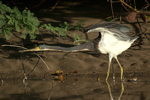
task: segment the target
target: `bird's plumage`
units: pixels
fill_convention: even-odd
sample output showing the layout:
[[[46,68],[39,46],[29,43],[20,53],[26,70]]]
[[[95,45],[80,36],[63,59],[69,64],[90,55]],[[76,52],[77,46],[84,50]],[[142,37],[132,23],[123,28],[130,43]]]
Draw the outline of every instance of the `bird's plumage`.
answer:
[[[128,49],[131,45],[138,37],[139,36],[133,37],[129,36],[127,32],[129,32],[131,29],[127,26],[120,24],[118,24],[114,22],[108,22],[106,23],[100,23],[87,28],[87,29],[84,31],[88,33],[91,32],[101,32],[101,39],[98,45],[100,52],[104,54],[108,54],[107,53],[113,56],[116,56],[120,54],[124,51]]]
[[[131,29],[129,27],[121,24],[119,24],[112,22],[106,22],[108,23],[97,24],[90,27],[86,30],[87,33],[92,32],[101,32],[101,39],[98,45],[98,49],[99,49],[101,53],[105,54],[109,54],[109,62],[107,74],[106,80],[107,80],[109,75],[110,69],[112,58],[115,58],[117,62],[120,67],[121,73],[121,79],[122,81],[123,73],[123,69],[120,63],[117,58],[117,56],[123,52],[124,51],[128,49],[131,45],[138,37],[139,36],[133,37],[130,36],[126,33],[129,32]]]
[[[132,37],[126,32],[129,32],[131,29],[129,27],[121,24],[118,24],[114,22],[108,22],[104,23],[100,23],[95,25],[93,25],[85,29],[85,32],[89,33],[90,32],[99,32],[99,36],[95,39],[87,43],[82,44],[80,45],[67,48],[58,46],[55,46],[41,45],[35,48],[31,49],[23,50],[19,52],[36,51],[47,51],[45,50],[54,51],[65,51],[69,52],[82,51],[92,51],[99,52],[105,54],[109,54],[109,63],[107,75],[106,80],[108,79],[110,67],[112,58],[115,58],[119,65],[121,70],[121,81],[122,79],[123,73],[123,69],[117,58],[117,56],[123,52],[124,51],[128,49],[131,45],[138,37],[139,36]]]
[[[108,33],[112,35],[118,39],[124,41],[126,41],[132,38],[125,32],[129,32],[131,29],[127,26],[120,24],[114,23],[116,22],[109,22],[105,23],[99,23],[90,27],[89,27],[84,31],[88,33],[91,32],[104,32]]]

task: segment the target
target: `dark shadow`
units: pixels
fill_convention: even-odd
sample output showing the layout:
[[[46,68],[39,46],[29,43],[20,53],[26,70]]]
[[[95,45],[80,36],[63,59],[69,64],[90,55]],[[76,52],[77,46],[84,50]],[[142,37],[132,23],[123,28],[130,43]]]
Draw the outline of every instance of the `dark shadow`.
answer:
[[[146,100],[146,97],[142,91],[140,100]]]

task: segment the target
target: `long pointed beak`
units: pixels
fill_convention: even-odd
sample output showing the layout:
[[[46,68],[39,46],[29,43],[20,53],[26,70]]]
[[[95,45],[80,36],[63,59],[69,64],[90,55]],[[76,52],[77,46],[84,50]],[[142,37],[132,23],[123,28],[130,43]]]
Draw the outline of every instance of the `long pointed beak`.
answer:
[[[40,51],[40,47],[35,47],[35,48],[23,50],[18,51],[20,52],[25,52],[36,51]]]

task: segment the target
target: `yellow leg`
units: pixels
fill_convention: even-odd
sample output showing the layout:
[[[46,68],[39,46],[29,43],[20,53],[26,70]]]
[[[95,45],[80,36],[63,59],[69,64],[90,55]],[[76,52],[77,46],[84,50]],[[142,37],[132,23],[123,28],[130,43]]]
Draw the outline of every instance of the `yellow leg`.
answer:
[[[109,76],[110,70],[111,61],[109,61],[108,69],[106,79],[106,82]]]
[[[117,58],[116,56],[115,58],[116,60],[119,65],[121,72],[121,80],[122,82],[123,74],[123,68]]]
[[[113,96],[112,95],[110,86],[107,80],[106,81],[109,92],[111,100],[113,100]]]
[[[121,87],[122,87],[120,96],[119,96],[118,100],[120,100],[124,91],[124,86],[122,81],[121,83]]]

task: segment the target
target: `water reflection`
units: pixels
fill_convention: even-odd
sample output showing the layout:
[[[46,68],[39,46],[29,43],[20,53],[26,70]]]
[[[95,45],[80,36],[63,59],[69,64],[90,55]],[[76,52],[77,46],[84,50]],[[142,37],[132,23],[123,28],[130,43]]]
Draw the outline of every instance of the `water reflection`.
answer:
[[[0,100],[119,100],[117,99],[124,100],[149,100],[150,96],[150,89],[149,91],[150,86],[149,81],[149,77],[145,78],[146,77],[141,77],[139,81],[135,82],[127,81],[124,84],[118,80],[121,80],[119,76],[114,85],[113,80],[109,79],[107,83],[105,80],[105,75],[100,77],[94,76],[83,76],[85,75],[77,76],[67,76],[66,74],[64,81],[58,81],[50,79],[36,79],[26,80],[25,84],[24,85],[22,79],[14,79],[16,80],[11,79],[1,79],[1,81],[3,80],[3,82],[0,87]]]
[[[109,84],[107,80],[106,82],[108,89],[110,97],[111,100],[115,100],[112,95],[112,92]],[[118,100],[120,100],[124,91],[124,85],[122,81],[121,83],[121,92],[119,97]],[[115,83],[114,86],[115,88]]]

